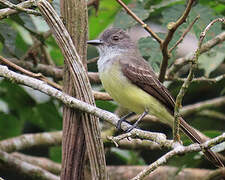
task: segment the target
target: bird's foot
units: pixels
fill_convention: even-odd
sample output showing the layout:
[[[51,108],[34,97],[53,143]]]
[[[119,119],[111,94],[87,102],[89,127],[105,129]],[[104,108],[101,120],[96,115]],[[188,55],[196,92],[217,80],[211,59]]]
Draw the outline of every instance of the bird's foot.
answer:
[[[126,119],[136,114],[134,112],[130,112],[132,113],[129,113],[121,118],[118,122],[116,126],[117,130],[121,131],[119,130],[121,130],[121,125],[123,121],[124,123],[124,121],[129,123],[130,122],[126,121]]]
[[[138,126],[138,123],[148,114],[148,110],[145,110],[134,124],[126,130],[126,134],[127,133],[131,131]]]

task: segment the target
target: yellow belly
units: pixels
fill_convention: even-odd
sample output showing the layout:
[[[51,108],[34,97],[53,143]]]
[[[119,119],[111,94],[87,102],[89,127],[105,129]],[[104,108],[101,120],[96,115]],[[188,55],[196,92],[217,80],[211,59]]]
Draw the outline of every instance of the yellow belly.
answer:
[[[138,87],[132,84],[122,73],[118,64],[118,62],[114,62],[111,67],[111,68],[106,69],[102,72],[100,74],[100,78],[105,89],[115,101],[116,101],[121,105],[126,108],[138,114],[140,114],[147,110],[149,111],[149,113],[157,117],[163,122],[172,125],[173,119],[172,115],[168,112],[166,108],[156,99]]]

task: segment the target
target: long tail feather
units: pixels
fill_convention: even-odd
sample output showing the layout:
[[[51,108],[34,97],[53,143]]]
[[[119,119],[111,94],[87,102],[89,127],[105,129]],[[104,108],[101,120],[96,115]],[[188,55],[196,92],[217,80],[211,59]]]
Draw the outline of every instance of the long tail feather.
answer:
[[[206,141],[202,139],[196,131],[196,130],[191,127],[191,126],[187,124],[183,118],[180,118],[180,126],[183,132],[195,143],[196,143],[200,144],[205,142]],[[203,152],[207,159],[212,162],[215,166],[220,167],[224,167],[224,165],[216,154],[209,149],[204,149]]]

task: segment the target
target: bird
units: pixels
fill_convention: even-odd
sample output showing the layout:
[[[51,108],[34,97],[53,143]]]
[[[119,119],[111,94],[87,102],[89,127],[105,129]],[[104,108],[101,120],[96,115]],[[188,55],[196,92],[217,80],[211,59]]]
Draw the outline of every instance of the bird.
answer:
[[[166,87],[159,81],[157,76],[147,61],[142,57],[136,44],[131,38],[127,32],[119,28],[109,28],[102,33],[98,39],[86,41],[87,43],[96,47],[99,53],[99,58],[97,64],[100,79],[104,88],[114,100],[132,112],[130,113],[119,120],[117,127],[120,128],[122,122],[128,117],[136,113],[140,115],[137,121],[126,131],[130,131],[137,126],[138,123],[145,115],[150,114],[156,116],[161,122],[169,124],[173,127],[175,101]],[[179,117],[180,125],[181,130],[195,143],[201,144],[205,142],[200,136],[197,131],[193,128],[181,117]],[[216,154],[209,149],[204,149],[203,152],[207,158],[217,167],[225,167]]]

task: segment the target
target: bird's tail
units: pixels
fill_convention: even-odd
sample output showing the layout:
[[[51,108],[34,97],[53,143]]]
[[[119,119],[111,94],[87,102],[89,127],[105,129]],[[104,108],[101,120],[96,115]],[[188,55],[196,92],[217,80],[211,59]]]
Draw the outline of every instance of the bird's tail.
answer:
[[[183,132],[195,143],[196,143],[200,144],[205,142],[206,141],[202,139],[195,129],[191,127],[191,126],[187,124],[183,118],[178,119],[180,120],[180,126]],[[215,166],[220,167],[224,167],[223,163],[221,161],[217,155],[209,149],[204,149],[203,152],[207,159],[212,162]]]

